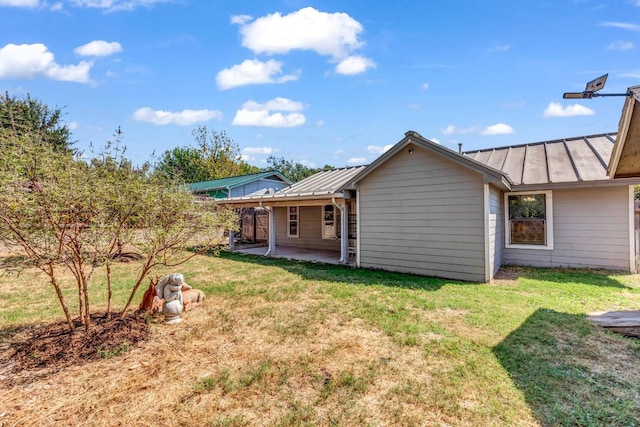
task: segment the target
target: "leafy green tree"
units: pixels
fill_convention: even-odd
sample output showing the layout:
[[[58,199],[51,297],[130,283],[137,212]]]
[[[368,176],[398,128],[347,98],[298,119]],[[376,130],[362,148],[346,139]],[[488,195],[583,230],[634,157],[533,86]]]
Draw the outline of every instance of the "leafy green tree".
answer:
[[[204,160],[199,150],[192,147],[177,147],[163,153],[155,169],[158,174],[166,178],[178,178],[185,182],[196,182],[208,180],[209,175],[204,167]]]
[[[284,157],[269,156],[267,159],[268,167],[262,170],[267,171],[276,170],[284,174],[288,178],[294,182],[300,181],[320,171],[333,169],[331,165],[326,165],[322,168],[311,168],[300,163],[285,159]]]
[[[111,261],[124,244],[141,257],[140,267],[134,280],[129,299],[122,312],[124,317],[142,282],[156,267],[178,265],[219,243],[219,230],[235,228],[235,214],[230,210],[219,209],[213,204],[197,203],[193,195],[176,182],[148,174],[148,164],[140,168],[131,168],[131,162],[123,157],[118,145],[110,145],[95,158],[87,162],[80,160],[67,151],[61,152],[31,133],[19,133],[11,129],[0,129],[0,186],[0,240],[8,249],[26,257],[29,263],[46,273],[64,312],[69,328],[73,329],[70,310],[58,278],[60,270],[70,271],[75,279],[79,316],[86,328],[90,328],[90,286],[93,275],[100,268],[106,268],[109,312],[111,305]],[[188,253],[183,251],[188,245],[198,248]]]
[[[57,151],[67,151],[71,150],[73,143],[71,140],[71,132],[67,125],[62,122],[62,109],[52,109],[44,103],[38,100],[32,98],[28,95],[22,99],[10,95],[7,91],[4,96],[0,94],[0,128],[12,130],[17,135],[24,135],[29,134],[31,138],[36,138],[41,141],[49,144]]]
[[[209,131],[204,125],[193,130],[196,147],[178,147],[164,152],[155,167],[155,172],[165,178],[177,179],[189,183],[204,181],[258,172],[258,168],[250,165],[243,161],[240,153],[239,146],[224,132]]]

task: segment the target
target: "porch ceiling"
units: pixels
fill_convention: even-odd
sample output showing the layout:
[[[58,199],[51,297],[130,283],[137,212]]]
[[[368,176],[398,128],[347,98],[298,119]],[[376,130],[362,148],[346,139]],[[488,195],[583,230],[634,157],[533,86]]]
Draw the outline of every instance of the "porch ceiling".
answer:
[[[267,207],[305,206],[318,206],[331,205],[334,199],[340,205],[344,204],[344,195],[341,193],[328,195],[318,196],[313,198],[307,197],[267,197],[251,199],[237,199],[217,200],[218,204],[230,206],[236,208],[246,208],[253,207],[253,208],[262,206]]]

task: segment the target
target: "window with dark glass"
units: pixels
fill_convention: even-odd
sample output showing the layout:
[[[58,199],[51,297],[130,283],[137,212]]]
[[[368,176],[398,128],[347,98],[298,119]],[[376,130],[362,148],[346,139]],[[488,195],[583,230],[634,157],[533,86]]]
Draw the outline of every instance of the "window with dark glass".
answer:
[[[547,197],[545,193],[538,193],[535,194],[508,195],[508,243],[511,245],[539,245],[543,246],[547,245]]]
[[[288,228],[287,237],[299,237],[299,207],[295,206],[289,206],[288,209]]]
[[[335,207],[332,205],[325,205],[323,208],[322,236],[322,238],[327,239],[331,239],[336,237],[336,228]]]

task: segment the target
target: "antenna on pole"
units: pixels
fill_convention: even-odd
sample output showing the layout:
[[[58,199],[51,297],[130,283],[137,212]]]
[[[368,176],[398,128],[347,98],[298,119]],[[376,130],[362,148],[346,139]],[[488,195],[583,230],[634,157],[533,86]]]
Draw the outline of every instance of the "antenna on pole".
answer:
[[[631,96],[632,94],[629,90],[625,93],[613,93],[609,94],[595,93],[603,88],[604,88],[608,75],[609,74],[605,74],[587,83],[585,90],[582,92],[567,92],[563,94],[563,99],[590,99],[594,97],[619,96]]]

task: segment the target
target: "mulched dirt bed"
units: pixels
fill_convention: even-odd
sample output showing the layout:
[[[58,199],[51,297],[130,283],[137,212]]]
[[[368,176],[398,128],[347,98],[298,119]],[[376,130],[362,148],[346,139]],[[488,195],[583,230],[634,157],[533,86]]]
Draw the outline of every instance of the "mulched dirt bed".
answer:
[[[55,370],[66,366],[79,365],[92,360],[113,357],[125,352],[131,347],[148,338],[151,333],[143,317],[133,313],[122,320],[118,314],[112,314],[109,319],[105,313],[92,314],[92,324],[88,332],[80,322],[74,321],[74,331],[70,331],[66,322],[56,323],[34,328],[19,340],[10,344],[10,351],[1,356],[10,355],[19,370],[29,370],[46,368]]]

